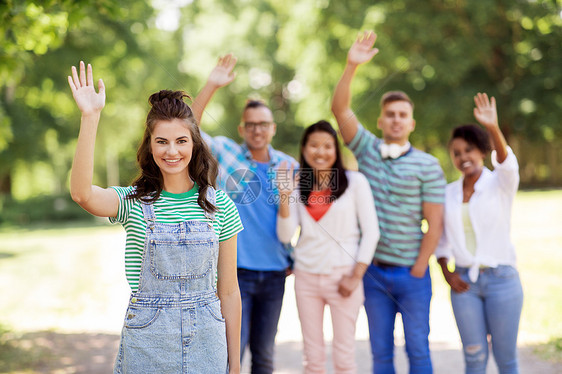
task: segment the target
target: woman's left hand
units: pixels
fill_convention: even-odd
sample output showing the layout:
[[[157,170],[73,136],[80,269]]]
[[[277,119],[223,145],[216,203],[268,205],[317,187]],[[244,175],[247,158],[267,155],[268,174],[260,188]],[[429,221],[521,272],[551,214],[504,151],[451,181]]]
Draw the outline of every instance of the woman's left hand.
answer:
[[[347,275],[344,275],[341,279],[338,286],[338,293],[344,297],[349,297],[352,293],[357,287],[362,280],[363,279]]]
[[[482,125],[487,128],[498,127],[498,122],[496,104],[495,98],[493,96],[490,100],[486,93],[479,93],[474,97],[474,101],[476,106],[474,109],[474,115],[477,121]]]

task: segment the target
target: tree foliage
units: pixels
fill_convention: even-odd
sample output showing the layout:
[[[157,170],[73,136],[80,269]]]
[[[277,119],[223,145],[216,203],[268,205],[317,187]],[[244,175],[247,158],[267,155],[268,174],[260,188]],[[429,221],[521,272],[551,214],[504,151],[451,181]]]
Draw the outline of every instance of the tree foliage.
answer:
[[[332,91],[344,67],[347,50],[360,30],[374,29],[380,54],[359,70],[353,86],[353,108],[362,122],[375,132],[379,97],[387,90],[400,89],[409,93],[416,104],[417,127],[412,139],[415,145],[433,153],[448,165],[445,143],[454,124],[472,122],[472,96],[481,90],[497,96],[502,127],[514,145],[519,138],[537,144],[556,144],[562,131],[561,54],[562,34],[561,1],[498,0],[478,3],[464,0],[382,0],[375,3],[366,1],[288,0],[282,2],[271,0],[154,0],[150,2],[98,0],[8,0],[0,4],[0,139],[0,190],[20,198],[65,190],[80,118],[66,83],[69,67],[83,60],[93,64],[94,74],[106,83],[108,98],[101,122],[96,157],[96,181],[101,184],[128,184],[135,173],[135,154],[150,93],[163,88],[183,89],[195,97],[219,55],[231,52],[239,58],[236,81],[218,92],[203,119],[203,128],[212,134],[221,134],[236,138],[241,109],[248,98],[262,98],[271,105],[279,128],[273,145],[297,156],[301,128],[322,118],[332,120],[329,109]],[[561,154],[554,152],[542,177],[552,176]],[[547,161],[536,159],[537,169]],[[539,180],[532,171],[528,180]]]

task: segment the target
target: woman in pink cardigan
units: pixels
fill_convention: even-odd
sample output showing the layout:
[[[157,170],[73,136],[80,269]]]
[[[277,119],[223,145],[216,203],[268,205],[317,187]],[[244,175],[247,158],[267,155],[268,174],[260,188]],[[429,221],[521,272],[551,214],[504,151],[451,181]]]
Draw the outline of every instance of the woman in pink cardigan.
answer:
[[[305,373],[326,373],[323,327],[323,316],[325,305],[330,306],[334,334],[332,354],[336,374],[356,373],[356,366],[354,353],[356,320],[364,299],[362,279],[367,267],[371,262],[379,237],[379,231],[374,202],[367,180],[362,174],[344,169],[337,139],[337,133],[327,121],[320,121],[306,128],[301,143],[300,166],[297,183],[292,179],[292,169],[277,179],[280,199],[277,226],[278,237],[282,242],[289,243],[300,226],[300,231],[294,254],[295,291],[304,344],[304,361]]]

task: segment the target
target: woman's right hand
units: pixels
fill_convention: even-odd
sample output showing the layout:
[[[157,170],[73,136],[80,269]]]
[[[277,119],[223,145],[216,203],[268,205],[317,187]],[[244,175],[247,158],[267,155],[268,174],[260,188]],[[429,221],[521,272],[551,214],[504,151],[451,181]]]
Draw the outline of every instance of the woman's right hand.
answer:
[[[80,61],[80,73],[78,74],[76,67],[72,66],[72,76],[68,76],[68,82],[72,92],[75,101],[82,114],[85,115],[100,114],[105,105],[105,87],[102,79],[99,79],[98,84],[98,93],[96,93],[93,80],[92,66],[88,64],[86,69],[84,62]]]
[[[460,276],[459,273],[455,272],[451,272],[447,271],[448,272],[444,272],[444,275],[445,279],[450,286],[453,291],[459,293],[465,292],[469,290],[470,287],[468,283],[464,282]]]
[[[297,183],[297,179],[294,175],[294,166],[292,163],[289,167],[289,161],[282,161],[279,165],[277,170],[276,181],[278,191],[281,198],[287,198],[291,195],[294,190]]]

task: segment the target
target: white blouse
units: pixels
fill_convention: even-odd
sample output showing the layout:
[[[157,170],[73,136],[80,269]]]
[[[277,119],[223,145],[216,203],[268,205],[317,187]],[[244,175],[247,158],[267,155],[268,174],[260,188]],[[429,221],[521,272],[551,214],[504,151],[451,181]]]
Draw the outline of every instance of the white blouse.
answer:
[[[502,265],[516,266],[515,248],[510,237],[512,204],[519,185],[518,161],[512,151],[508,146],[508,155],[502,164],[497,163],[495,151],[492,154],[493,172],[484,167],[481,175],[474,186],[475,190],[469,201],[469,212],[476,239],[476,254],[471,254],[466,247],[466,241],[462,219],[463,183],[462,177],[458,180],[447,185],[445,195],[444,231],[435,253],[436,258],[447,258],[454,257],[457,266],[470,268],[469,277],[472,282],[476,282],[480,266],[495,267]]]
[[[334,267],[354,265],[358,262],[370,264],[372,260],[380,235],[373,197],[367,180],[360,172],[346,171],[348,179],[348,187],[344,193],[332,203],[327,212],[317,221],[309,214],[304,204],[298,201],[300,192],[294,190],[289,203],[290,213],[289,217],[283,218],[278,215],[277,226],[277,233],[281,242],[289,244],[299,225],[301,229],[295,249],[295,269],[317,274],[329,274]]]

